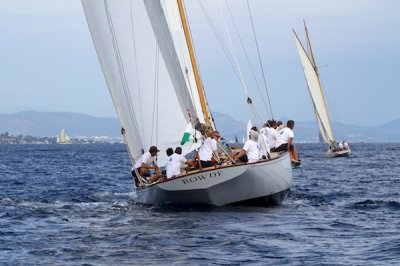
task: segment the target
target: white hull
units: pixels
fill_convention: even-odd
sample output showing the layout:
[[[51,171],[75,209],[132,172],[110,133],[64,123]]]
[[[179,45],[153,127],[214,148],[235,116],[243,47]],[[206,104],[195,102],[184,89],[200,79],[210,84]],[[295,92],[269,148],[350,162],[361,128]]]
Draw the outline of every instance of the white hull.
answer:
[[[343,149],[345,150],[332,151],[334,150],[329,150],[325,153],[326,157],[332,158],[333,157],[346,157],[350,155],[351,151],[351,149]]]
[[[208,204],[218,206],[235,203],[242,203],[260,205],[280,205],[287,195],[292,184],[292,170],[290,158],[288,152],[280,157],[272,160],[248,164],[233,165],[215,168],[210,168],[210,170],[199,171],[145,187],[140,187],[136,189],[139,202],[150,204],[164,204],[168,203],[189,204]]]

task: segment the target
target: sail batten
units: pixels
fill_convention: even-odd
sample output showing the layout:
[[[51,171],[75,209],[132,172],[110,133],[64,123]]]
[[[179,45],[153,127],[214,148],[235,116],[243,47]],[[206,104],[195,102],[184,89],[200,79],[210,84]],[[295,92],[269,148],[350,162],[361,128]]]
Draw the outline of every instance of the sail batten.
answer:
[[[317,121],[320,129],[320,133],[324,140],[327,144],[334,147],[336,144],[334,137],[323,93],[322,87],[314,60],[310,56],[306,51],[304,47],[300,41],[295,31],[293,31],[294,33],[295,40],[300,57],[304,72],[310,94],[312,100]],[[307,45],[310,45],[309,41]]]

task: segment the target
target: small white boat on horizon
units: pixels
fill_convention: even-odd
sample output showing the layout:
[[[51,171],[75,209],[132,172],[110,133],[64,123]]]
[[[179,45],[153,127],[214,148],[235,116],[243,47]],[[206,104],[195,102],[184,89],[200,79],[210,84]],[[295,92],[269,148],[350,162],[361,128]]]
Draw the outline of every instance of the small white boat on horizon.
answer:
[[[58,134],[56,138],[56,143],[59,144],[71,144],[71,140],[67,134],[66,134],[64,129],[62,129],[61,128],[59,136]]]

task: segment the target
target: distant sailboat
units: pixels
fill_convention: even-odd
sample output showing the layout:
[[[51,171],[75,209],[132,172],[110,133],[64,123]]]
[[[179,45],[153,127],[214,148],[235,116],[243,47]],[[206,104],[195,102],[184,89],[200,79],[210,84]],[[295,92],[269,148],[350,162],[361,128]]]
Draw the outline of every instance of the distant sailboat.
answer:
[[[56,143],[59,144],[69,144],[71,143],[71,139],[65,134],[65,130],[63,129],[62,128],[59,135],[57,135]]]
[[[320,139],[322,139],[324,143],[328,144],[328,148],[325,154],[328,157],[348,156],[351,152],[350,148],[346,142],[343,146],[337,147],[337,144],[333,134],[331,123],[329,117],[318,70],[314,57],[306,25],[304,20],[305,31],[307,39],[307,46],[308,50],[306,50],[295,31],[293,30],[297,47],[307,82],[310,95],[312,99],[314,110],[320,131]]]

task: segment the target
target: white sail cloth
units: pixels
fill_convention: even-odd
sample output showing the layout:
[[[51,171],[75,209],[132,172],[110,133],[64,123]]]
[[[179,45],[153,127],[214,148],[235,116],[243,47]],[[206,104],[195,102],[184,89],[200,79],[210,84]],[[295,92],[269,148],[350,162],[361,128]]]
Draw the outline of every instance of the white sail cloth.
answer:
[[[190,117],[194,121],[198,114],[193,104],[193,92],[188,90],[187,80],[182,70],[187,68],[179,59],[159,0],[116,0],[110,1],[82,0],[83,6],[92,36],[105,78],[124,132],[125,139],[132,161],[136,161],[150,146],[155,145],[162,151],[158,155],[158,164],[163,165],[166,160],[165,150],[169,147],[178,147]]]
[[[306,51],[298,38],[299,37],[294,33],[296,43],[305,75],[312,100],[314,107],[314,109],[319,126],[321,135],[326,143],[334,147],[336,143],[334,138],[332,129],[327,110],[325,100],[323,95],[322,88],[318,75],[315,70],[313,64],[310,59]]]

